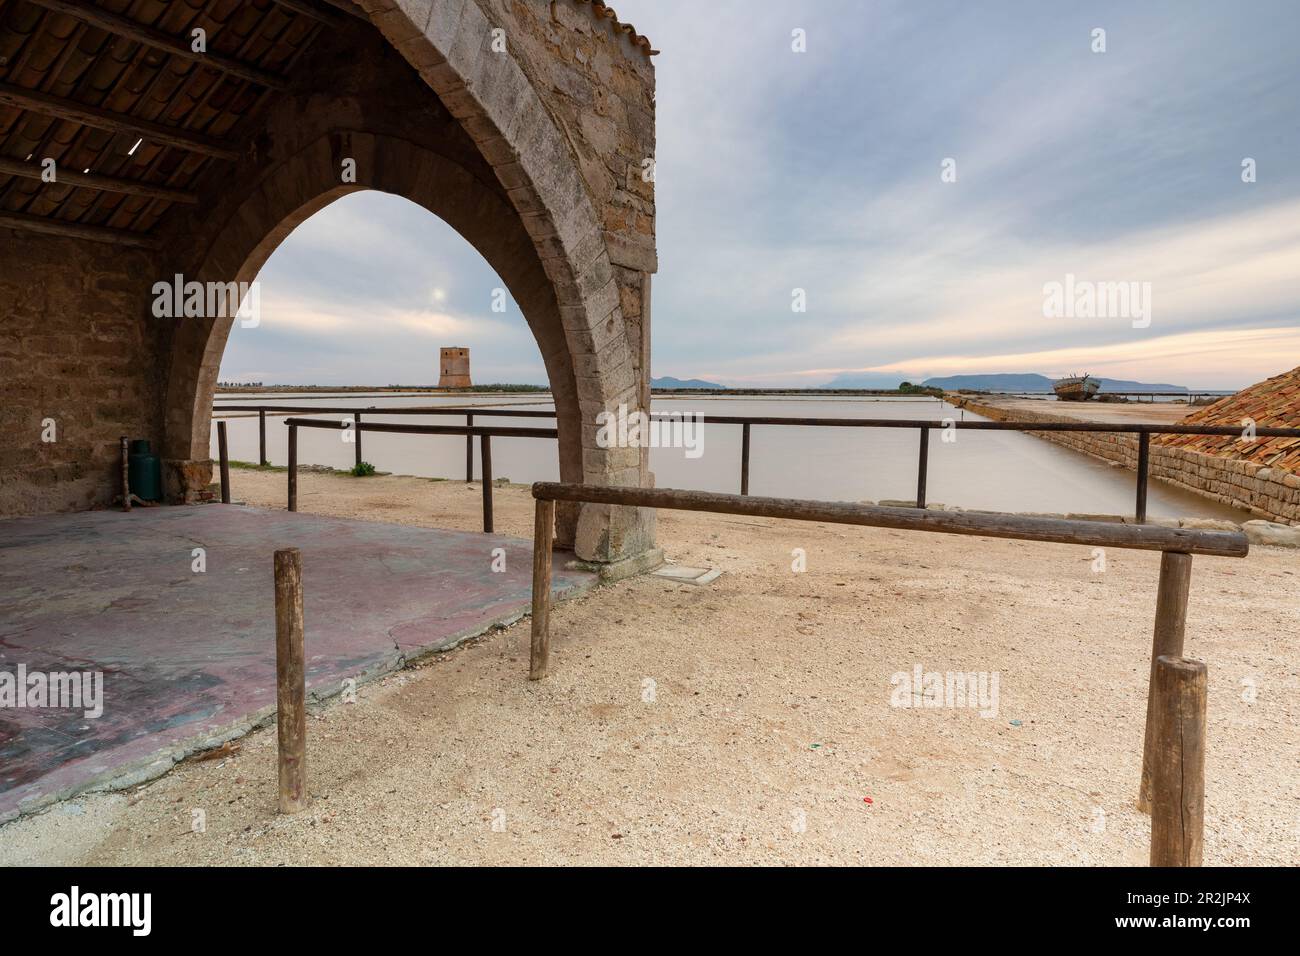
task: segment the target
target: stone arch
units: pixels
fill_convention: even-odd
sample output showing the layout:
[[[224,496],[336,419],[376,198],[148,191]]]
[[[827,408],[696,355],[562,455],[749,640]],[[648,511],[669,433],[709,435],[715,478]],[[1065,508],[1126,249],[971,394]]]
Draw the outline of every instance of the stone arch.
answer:
[[[456,163],[405,140],[365,133],[333,133],[322,137],[270,171],[233,211],[232,223],[220,231],[193,274],[200,282],[251,282],[278,245],[304,220],[345,194],[372,189],[404,197],[443,219],[482,254],[514,295],[538,342],[553,390],[561,432],[560,464],[563,480],[583,481],[579,407],[572,359],[550,283],[532,249],[531,240],[504,199]],[[208,457],[209,415],[221,359],[235,317],[218,315],[182,325],[174,344],[168,391],[165,451],[167,458],[200,463]],[[338,171],[342,157],[357,159],[358,178],[355,184],[340,185]]]
[[[483,254],[518,301],[542,352],[557,404],[562,479],[600,484],[635,485],[648,482],[647,459],[640,449],[598,448],[596,414],[624,403],[633,410],[648,402],[648,369],[635,360],[622,309],[620,288],[601,223],[569,142],[513,54],[488,51],[493,28],[475,0],[444,3],[362,2],[387,40],[416,71],[472,143],[473,161],[397,136],[391,123],[370,123],[351,95],[335,112],[351,122],[309,139],[286,123],[281,137],[268,136],[268,159],[249,186],[230,191],[200,224],[189,224],[199,241],[185,259],[185,276],[203,281],[250,281],[277,245],[304,219],[345,193],[368,187],[406,197],[444,219]],[[231,319],[216,318],[183,324],[174,335],[164,401],[164,450],[182,492],[204,482],[208,463],[208,412]],[[653,545],[652,516],[631,510],[590,505],[561,523],[561,537],[571,530],[580,557],[608,561],[641,553]],[[357,183],[340,185],[337,169],[343,155],[357,160]]]
[[[554,288],[575,368],[582,422],[584,473],[588,482],[615,485],[649,484],[648,454],[639,449],[597,447],[595,414],[622,405],[649,410],[649,364],[634,362],[621,304],[620,290],[602,227],[570,144],[507,41],[505,51],[493,49],[495,24],[475,0],[360,0],[373,22],[428,84],[472,138],[504,186],[534,242]],[[602,506],[584,507],[578,534],[579,550],[610,557],[640,553],[653,543],[653,513]]]

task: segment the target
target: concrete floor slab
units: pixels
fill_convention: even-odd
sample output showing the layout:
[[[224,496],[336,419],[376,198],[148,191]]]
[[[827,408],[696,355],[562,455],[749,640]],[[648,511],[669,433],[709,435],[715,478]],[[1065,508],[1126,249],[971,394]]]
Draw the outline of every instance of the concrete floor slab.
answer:
[[[721,570],[716,568],[700,568],[672,565],[662,567],[651,573],[655,576],[680,583],[686,583],[701,586],[711,583],[721,575]]]
[[[206,505],[94,512],[0,520],[0,674],[100,671],[103,676],[103,714],[89,719],[82,710],[4,706],[0,711],[0,821],[83,790],[150,778],[188,754],[237,736],[272,714],[275,696],[273,550],[293,546],[302,549],[308,693],[319,698],[336,694],[348,677],[358,683],[522,615],[530,604],[532,543],[515,538],[309,515],[251,507]],[[567,555],[556,555],[552,587],[559,598],[593,586],[597,575],[564,568]]]

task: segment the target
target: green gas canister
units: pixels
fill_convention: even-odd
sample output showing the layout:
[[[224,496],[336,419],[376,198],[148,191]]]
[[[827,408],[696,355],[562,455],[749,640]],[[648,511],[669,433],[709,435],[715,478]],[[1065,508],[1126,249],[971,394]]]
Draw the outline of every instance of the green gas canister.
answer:
[[[129,447],[128,464],[128,478],[132,494],[145,501],[158,501],[162,499],[161,461],[159,457],[152,453],[150,440],[132,440]]]

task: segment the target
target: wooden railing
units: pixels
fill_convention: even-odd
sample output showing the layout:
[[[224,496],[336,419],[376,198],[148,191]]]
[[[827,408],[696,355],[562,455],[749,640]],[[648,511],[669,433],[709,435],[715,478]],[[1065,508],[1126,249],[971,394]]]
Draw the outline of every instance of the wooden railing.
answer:
[[[363,414],[402,415],[453,415],[466,417],[466,427],[472,427],[475,415],[483,417],[541,418],[555,419],[555,411],[522,410],[512,411],[501,409],[478,408],[474,409],[435,407],[388,408],[344,406],[246,405],[214,405],[213,413],[228,411],[257,411],[259,420],[259,464],[265,466],[269,464],[266,453],[266,413],[305,413],[343,415],[351,415],[358,432],[356,436],[355,457],[356,465],[362,462],[362,446],[359,432]],[[466,435],[466,482],[473,481],[473,435]],[[339,428],[347,427],[340,423]]]
[[[975,431],[1074,432],[1136,434],[1138,438],[1134,519],[1140,523],[1146,522],[1151,435],[1172,434],[1241,436],[1241,427],[1145,423],[1113,424],[1085,422],[1043,422],[877,419],[752,416],[709,416],[701,418],[703,424],[740,425],[742,430],[739,485],[741,495],[749,495],[751,435],[753,426],[783,426],[851,428],[902,428],[919,430],[919,443],[915,503],[919,509],[927,506],[930,430],[954,429]],[[362,460],[361,429],[363,413],[383,415],[444,415],[465,416],[467,429],[473,427],[475,417],[556,418],[555,411],[494,409],[438,408],[313,407],[278,405],[215,405],[216,411],[258,411],[261,464],[266,465],[266,412],[309,412],[317,414],[352,415],[356,436],[355,454],[358,465]],[[1283,437],[1300,439],[1300,428],[1257,427],[1252,431],[1256,438]],[[466,434],[466,482],[473,481],[473,434],[464,431],[418,432],[426,434]],[[653,422],[678,421],[675,417],[651,415]],[[341,422],[329,427],[346,428]],[[365,430],[380,430],[367,425]],[[548,430],[552,438],[556,430]]]
[[[1020,516],[959,513],[663,489],[625,488],[542,482],[531,486],[535,503],[530,680],[544,678],[550,667],[551,574],[556,501],[704,512],[1079,545],[1161,551],[1138,808],[1148,813],[1155,806],[1151,862],[1161,865],[1200,864],[1204,745],[1183,747],[1161,736],[1170,727],[1204,728],[1204,664],[1183,660],[1192,555],[1245,557],[1250,545],[1243,533]],[[1195,671],[1188,679],[1199,683],[1199,713],[1188,711],[1186,681],[1180,686],[1171,675]]]
[[[316,428],[337,430],[356,429],[355,439],[359,447],[361,431],[421,435],[465,435],[469,441],[479,437],[482,473],[483,529],[484,533],[492,533],[494,528],[494,514],[492,490],[491,438],[496,437],[557,438],[557,430],[540,428],[409,425],[389,423],[348,423],[314,419],[290,418],[284,423],[289,427],[288,446],[288,477],[287,510],[297,512],[298,428]]]

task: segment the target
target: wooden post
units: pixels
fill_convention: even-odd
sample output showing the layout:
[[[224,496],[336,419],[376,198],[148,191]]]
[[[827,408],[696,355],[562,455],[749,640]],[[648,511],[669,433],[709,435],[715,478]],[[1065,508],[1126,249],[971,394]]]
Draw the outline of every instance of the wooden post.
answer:
[[[466,434],[466,483],[471,483],[473,475],[473,434]],[[466,418],[466,423],[467,427],[473,427],[473,413],[467,413]]]
[[[266,414],[264,409],[259,409],[259,462],[260,466],[264,467],[268,465],[266,450]]]
[[[223,420],[217,423],[218,433],[219,464],[221,488],[221,502],[225,504],[231,504],[228,448],[227,429],[227,422]]]
[[[549,616],[551,604],[551,582],[553,535],[556,506],[554,500],[538,499],[536,503],[533,561],[531,643],[529,680],[538,680],[547,675],[549,664],[549,649],[550,645]]]
[[[121,460],[120,465],[123,511],[130,512],[132,508],[131,503],[131,495],[129,477],[129,440],[127,436],[120,436],[120,444]]]
[[[1186,616],[1189,592],[1192,558],[1190,554],[1169,551],[1162,553],[1157,597],[1153,645],[1150,670],[1141,780],[1137,806],[1141,812],[1150,813],[1151,783],[1156,747],[1155,735],[1156,707],[1155,685],[1156,661],[1160,656],[1179,657],[1183,655]]]
[[[1139,438],[1137,469],[1136,504],[1136,523],[1145,523],[1147,519],[1147,504],[1150,436],[1149,432],[1140,432]]]
[[[1207,669],[1203,662],[1161,655],[1156,661],[1154,674],[1157,742],[1152,781],[1150,865],[1154,867],[1185,867],[1202,865],[1204,818],[1204,774],[1206,735]]]
[[[306,733],[303,598],[300,551],[296,548],[275,551],[274,556],[275,588],[278,759],[278,800],[280,813],[296,813],[306,808],[308,801],[306,778]]]
[[[742,425],[741,479],[740,486],[740,495],[749,495],[749,479],[751,436],[751,424],[747,422]]]
[[[287,507],[288,511],[297,512],[297,453],[298,425],[290,425],[288,435],[288,449],[287,478],[288,482]]]
[[[920,510],[926,507],[926,497],[928,470],[928,459],[929,427],[920,427],[920,436],[916,506]]]
[[[354,428],[353,426],[354,439],[355,465],[359,468],[363,460],[362,454],[361,417],[361,413],[354,413]]]
[[[483,527],[484,533],[493,533],[493,523],[492,476],[490,434],[484,432],[481,436],[481,445],[480,452],[481,458],[483,509]]]

